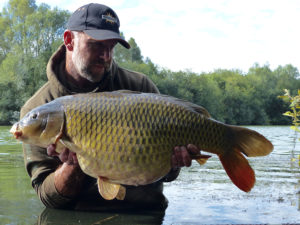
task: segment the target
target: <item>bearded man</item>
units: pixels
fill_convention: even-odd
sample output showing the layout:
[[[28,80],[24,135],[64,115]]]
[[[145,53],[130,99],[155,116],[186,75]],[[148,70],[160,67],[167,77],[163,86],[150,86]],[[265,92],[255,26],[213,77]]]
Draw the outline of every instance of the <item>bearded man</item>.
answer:
[[[63,37],[64,42],[49,60],[47,67],[48,82],[43,85],[25,104],[21,110],[21,118],[35,107],[49,102],[58,97],[80,93],[99,92],[127,89],[133,91],[159,93],[157,87],[143,74],[120,68],[113,59],[113,49],[118,43],[129,49],[130,46],[119,33],[120,22],[115,12],[110,8],[104,5],[91,3],[83,6],[76,10],[70,17]],[[46,149],[31,145],[23,144],[25,164],[33,186],[44,205],[48,207],[82,210],[102,210],[139,208],[143,207],[165,209],[167,205],[167,200],[163,194],[163,182],[172,181],[178,176],[181,166],[191,166],[191,160],[189,153],[198,154],[199,150],[193,145],[183,146],[174,146],[174,153],[172,159],[172,168],[168,175],[155,183],[139,187],[126,186],[126,195],[124,201],[116,200],[107,201],[103,199],[98,192],[96,179],[84,174],[79,166],[76,154],[66,149],[59,155],[55,150],[55,145],[51,145]]]

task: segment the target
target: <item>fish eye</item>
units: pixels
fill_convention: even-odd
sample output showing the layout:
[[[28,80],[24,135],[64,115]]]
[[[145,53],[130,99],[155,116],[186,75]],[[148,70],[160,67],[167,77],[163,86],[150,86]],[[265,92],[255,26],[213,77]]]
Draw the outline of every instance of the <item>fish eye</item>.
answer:
[[[33,113],[35,114],[31,115],[32,120],[33,119],[37,119],[37,115],[38,117],[37,113]]]

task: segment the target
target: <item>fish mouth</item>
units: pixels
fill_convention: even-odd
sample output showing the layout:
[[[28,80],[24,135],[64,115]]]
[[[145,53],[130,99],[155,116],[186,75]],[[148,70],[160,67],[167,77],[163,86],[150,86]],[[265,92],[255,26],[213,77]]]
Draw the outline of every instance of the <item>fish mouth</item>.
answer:
[[[10,133],[14,135],[16,139],[18,139],[22,136],[22,132],[19,128],[19,123],[15,123],[10,130]]]

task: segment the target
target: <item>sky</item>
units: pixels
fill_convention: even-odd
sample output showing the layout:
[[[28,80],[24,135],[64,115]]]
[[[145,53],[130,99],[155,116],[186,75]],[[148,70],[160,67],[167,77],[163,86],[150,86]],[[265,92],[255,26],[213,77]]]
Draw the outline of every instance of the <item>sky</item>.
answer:
[[[173,71],[188,70],[198,73],[214,71],[216,69],[238,69],[245,72],[256,63],[260,65],[269,65],[271,69],[290,64],[300,69],[300,0],[168,0],[60,0],[36,0],[37,4],[43,3],[73,12],[82,5],[92,2],[104,4],[111,7],[117,14],[121,23],[120,29],[124,34],[126,39],[133,37],[140,48],[144,57],[149,57],[155,64]],[[7,0],[0,0],[0,8],[2,9]]]

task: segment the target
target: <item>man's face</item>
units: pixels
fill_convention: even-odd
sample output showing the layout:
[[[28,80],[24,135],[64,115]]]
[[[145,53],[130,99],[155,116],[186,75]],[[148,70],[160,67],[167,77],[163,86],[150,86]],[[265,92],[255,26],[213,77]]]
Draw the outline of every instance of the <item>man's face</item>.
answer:
[[[72,56],[72,60],[75,67],[80,76],[81,76],[93,83],[99,82],[103,77],[104,74],[110,70],[112,64],[113,50],[114,46],[117,44],[117,40],[112,40],[98,41],[93,39],[87,35],[83,33],[79,33],[74,40],[74,47]]]

